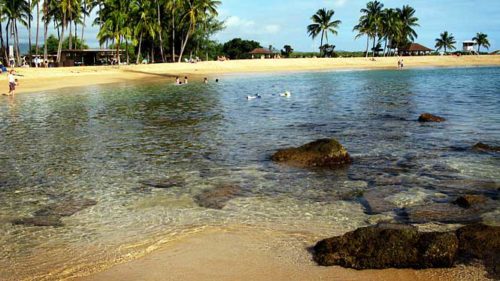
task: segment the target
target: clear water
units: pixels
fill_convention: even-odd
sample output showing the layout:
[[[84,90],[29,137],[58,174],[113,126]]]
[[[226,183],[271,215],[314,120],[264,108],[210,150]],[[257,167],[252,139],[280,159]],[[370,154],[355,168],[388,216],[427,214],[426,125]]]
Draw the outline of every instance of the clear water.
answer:
[[[389,186],[397,190],[386,199],[400,207],[446,200],[465,192],[483,193],[498,200],[500,158],[498,154],[473,152],[466,149],[479,141],[500,146],[500,68],[465,68],[460,69],[425,69],[402,71],[365,71],[224,76],[221,83],[207,85],[196,83],[180,87],[163,80],[145,85],[129,83],[19,95],[13,100],[6,98],[0,100],[0,271],[1,280],[34,279],[56,279],[85,273],[145,254],[166,243],[207,228],[221,229],[234,226],[302,234],[309,237],[324,237],[342,233],[380,220],[398,217],[394,211],[370,216],[363,205],[363,192]],[[354,164],[348,168],[333,171],[296,169],[273,164],[269,158],[277,149],[299,145],[324,137],[334,137],[345,146],[354,158]],[[64,218],[62,227],[37,227],[11,224],[12,220],[31,216],[38,210],[52,203],[63,204],[69,198],[96,199],[96,205]],[[202,191],[222,184],[239,185],[244,192],[220,210],[207,209],[197,205],[192,198]],[[159,180],[171,177],[185,181],[182,186],[165,189],[148,188],[139,182],[146,180]],[[448,119],[446,123],[422,125],[415,121],[422,112],[435,113]],[[262,99],[247,101],[246,95],[260,94]],[[286,90],[293,92],[289,99],[278,96]],[[476,182],[490,182],[490,190]]]

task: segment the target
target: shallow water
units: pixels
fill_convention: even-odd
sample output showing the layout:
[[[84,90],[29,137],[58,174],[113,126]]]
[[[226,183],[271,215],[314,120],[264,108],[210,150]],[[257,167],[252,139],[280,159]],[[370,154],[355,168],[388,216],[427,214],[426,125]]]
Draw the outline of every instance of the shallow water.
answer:
[[[6,98],[0,100],[0,247],[0,279],[54,279],[72,276],[142,255],[168,242],[207,228],[223,228],[229,225],[241,225],[274,231],[305,233],[311,237],[333,236],[380,220],[403,219],[400,209],[413,206],[446,203],[465,193],[485,194],[494,201],[484,218],[497,224],[500,154],[475,152],[468,149],[478,141],[500,146],[500,68],[464,68],[459,69],[421,69],[402,71],[360,71],[243,75],[224,76],[220,83],[178,86],[162,81],[147,85],[129,83],[20,95],[13,100]],[[299,145],[324,137],[333,137],[344,144],[355,160],[352,166],[334,171],[296,169],[273,164],[269,158],[277,149]],[[61,219],[61,227],[39,227],[11,224],[13,220],[32,216],[38,211],[54,204],[63,205],[78,199],[93,199],[98,203]],[[199,207],[193,198],[205,190],[222,185],[238,186],[241,191],[220,210]],[[169,189],[157,189],[142,185],[142,181],[168,179],[177,179],[181,183]],[[419,124],[416,120],[422,112],[435,113],[448,119],[444,124]],[[375,215],[368,207],[364,194],[384,199],[382,211]],[[246,101],[246,95],[260,94],[263,98]],[[293,92],[289,99],[278,95],[286,90]]]

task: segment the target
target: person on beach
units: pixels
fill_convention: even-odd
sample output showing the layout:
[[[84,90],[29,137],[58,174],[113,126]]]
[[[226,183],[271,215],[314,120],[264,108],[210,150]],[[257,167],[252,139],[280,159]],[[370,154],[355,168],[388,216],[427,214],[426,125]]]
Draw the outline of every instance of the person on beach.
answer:
[[[188,78],[186,75],[184,78],[184,84],[188,84]]]
[[[402,60],[401,58],[400,67],[401,71],[402,70],[404,66],[403,58]]]
[[[398,67],[397,65],[398,70],[401,69],[401,61],[402,60],[398,59]]]
[[[17,79],[15,77],[15,70],[11,69],[8,76],[9,86],[9,90],[8,95],[10,96],[14,96],[15,94],[16,86],[18,83]]]

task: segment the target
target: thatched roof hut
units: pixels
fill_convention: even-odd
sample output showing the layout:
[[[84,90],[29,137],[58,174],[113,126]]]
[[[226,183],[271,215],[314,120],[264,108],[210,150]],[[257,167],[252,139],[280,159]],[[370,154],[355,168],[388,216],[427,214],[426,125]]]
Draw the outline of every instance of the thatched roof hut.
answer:
[[[248,54],[255,55],[272,55],[275,53],[270,50],[265,48],[257,48],[253,50]]]
[[[413,55],[424,55],[429,53],[433,51],[433,50],[422,45],[417,43],[412,43],[406,48],[401,48],[401,50],[404,54]]]

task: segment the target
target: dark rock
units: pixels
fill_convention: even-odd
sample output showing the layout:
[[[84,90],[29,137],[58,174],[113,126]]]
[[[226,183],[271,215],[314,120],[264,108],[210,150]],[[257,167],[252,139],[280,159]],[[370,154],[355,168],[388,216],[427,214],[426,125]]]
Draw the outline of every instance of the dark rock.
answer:
[[[472,206],[476,206],[476,207],[480,204],[485,204],[488,200],[488,198],[482,195],[463,195],[456,199],[453,203],[463,208],[469,208]]]
[[[353,162],[347,151],[340,143],[333,139],[322,139],[307,144],[297,148],[291,148],[280,150],[272,156],[272,160],[276,162],[280,162],[299,167],[324,167],[333,168]]]
[[[489,226],[482,224],[474,224],[459,228],[456,232],[459,242],[459,255],[464,258],[469,259],[480,259],[484,261],[487,271],[493,276],[489,276],[496,280],[500,279],[500,227],[496,226]]]
[[[359,269],[405,268],[420,268],[449,267],[453,266],[458,247],[458,240],[453,233],[419,233],[415,227],[395,224],[380,224],[376,226],[361,228],[344,235],[323,240],[317,243],[314,248],[314,260],[319,264],[325,266],[339,265],[345,267]]]
[[[228,201],[236,197],[241,193],[241,189],[239,186],[231,185],[224,185],[211,189],[205,190],[201,193],[195,196],[194,199],[197,204],[202,207],[214,209],[222,209]]]
[[[430,114],[431,113],[425,113],[421,114],[418,120],[420,122],[443,122],[447,120],[445,118]]]
[[[37,217],[45,217],[56,216],[63,217],[70,216],[76,213],[89,207],[97,204],[96,200],[86,199],[71,199],[65,201],[49,205],[44,208],[37,211],[33,214]]]
[[[164,189],[174,187],[183,185],[183,182],[179,180],[171,179],[165,179],[161,180],[153,180],[141,181],[140,183],[144,185],[156,188]]]
[[[472,147],[473,150],[485,152],[500,152],[500,146],[492,146],[485,144],[481,142],[480,142],[476,144]]]
[[[18,219],[12,221],[12,224],[17,225],[35,226],[42,227],[47,226],[58,227],[63,226],[63,224],[60,216],[34,216],[36,217]]]

